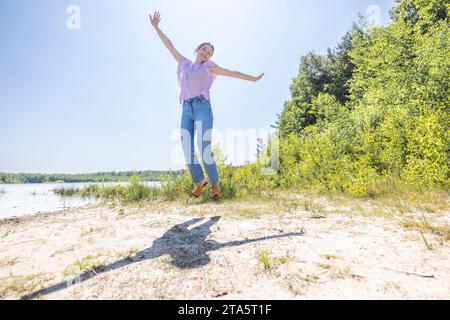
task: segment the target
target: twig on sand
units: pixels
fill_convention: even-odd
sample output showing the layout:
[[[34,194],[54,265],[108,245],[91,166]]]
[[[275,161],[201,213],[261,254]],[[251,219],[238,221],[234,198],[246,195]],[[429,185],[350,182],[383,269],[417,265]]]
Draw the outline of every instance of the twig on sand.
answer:
[[[400,270],[390,269],[392,268],[381,267],[384,269],[391,271],[402,273],[409,275],[413,275],[418,276],[425,278],[433,278],[436,276],[432,275],[427,275],[421,274],[410,272]]]
[[[316,251],[309,245],[308,244],[309,249],[318,256],[320,257],[323,256]]]

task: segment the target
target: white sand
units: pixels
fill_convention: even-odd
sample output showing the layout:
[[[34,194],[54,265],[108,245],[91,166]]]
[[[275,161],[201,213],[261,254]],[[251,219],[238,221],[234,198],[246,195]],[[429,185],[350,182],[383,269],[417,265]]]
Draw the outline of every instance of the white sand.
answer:
[[[429,232],[423,235],[433,250],[428,249],[419,231],[400,226],[401,217],[363,216],[329,212],[321,220],[302,209],[252,218],[242,218],[230,214],[230,204],[183,205],[154,203],[141,208],[126,206],[124,215],[120,215],[119,207],[113,209],[100,205],[10,220],[0,221],[0,299],[17,299],[29,294],[28,298],[53,299],[450,299],[450,243]],[[449,226],[450,213],[439,214],[439,224]],[[94,271],[88,269],[94,263],[108,266]],[[195,223],[185,228],[177,226],[188,221]],[[268,266],[264,269],[263,256],[268,257]],[[219,220],[210,220],[215,216],[220,216]]]

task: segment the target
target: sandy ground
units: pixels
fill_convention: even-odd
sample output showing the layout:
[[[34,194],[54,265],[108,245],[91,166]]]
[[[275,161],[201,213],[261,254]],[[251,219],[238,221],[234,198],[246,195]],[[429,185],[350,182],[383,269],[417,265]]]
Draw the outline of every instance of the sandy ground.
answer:
[[[405,217],[377,215],[363,216],[359,214],[325,211],[322,216],[302,207],[295,207],[281,212],[256,214],[258,205],[252,214],[236,214],[236,204],[215,204],[149,203],[142,206],[114,207],[103,205],[91,206],[59,212],[0,221],[0,299],[244,299],[450,299],[450,242],[435,234],[400,226]],[[449,227],[450,212],[429,214],[428,220]]]

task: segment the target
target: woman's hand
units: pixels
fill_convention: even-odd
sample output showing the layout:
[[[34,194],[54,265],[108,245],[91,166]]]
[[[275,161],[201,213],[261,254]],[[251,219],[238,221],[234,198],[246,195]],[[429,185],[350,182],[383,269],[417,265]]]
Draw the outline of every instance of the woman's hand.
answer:
[[[254,78],[255,83],[256,82],[260,80],[264,75],[266,73],[263,73],[258,76]]]
[[[152,26],[156,29],[157,29],[160,21],[161,21],[161,17],[159,12],[157,11],[156,10],[153,16],[153,19],[150,13],[150,21]]]
[[[151,24],[155,29],[158,35],[164,44],[165,46],[176,60],[179,63],[183,57],[174,47],[172,43],[168,37],[160,30],[159,25],[160,20],[161,22],[161,17],[159,12],[155,11],[152,18],[151,14],[150,16],[150,20]]]

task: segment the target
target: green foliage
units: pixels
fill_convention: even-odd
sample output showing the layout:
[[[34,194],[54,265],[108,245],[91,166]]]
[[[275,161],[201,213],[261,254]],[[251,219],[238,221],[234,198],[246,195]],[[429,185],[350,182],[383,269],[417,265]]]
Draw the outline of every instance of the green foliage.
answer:
[[[168,200],[181,199],[189,197],[193,188],[193,183],[188,170],[187,169],[183,175],[169,175],[161,178],[162,186],[157,192],[159,196]],[[226,158],[225,156],[218,147],[214,147],[213,151],[219,173],[219,177],[221,185],[221,199],[229,199],[235,197],[236,193],[236,188],[234,178],[233,179],[235,170],[231,165],[226,163]],[[209,198],[208,187],[203,194],[203,201]],[[202,171],[206,172],[204,166]]]
[[[359,24],[354,24],[349,32],[343,38],[334,50],[328,50],[328,54],[323,56],[316,54],[312,52],[301,58],[298,76],[294,80],[290,88],[292,99],[286,103],[282,112],[277,122],[281,137],[285,137],[292,133],[300,134],[307,127],[316,124],[317,120],[320,115],[316,114],[312,104],[315,99],[321,94],[327,94],[343,105],[349,100],[349,82],[355,66],[349,55],[353,46],[354,38],[363,37],[364,33],[361,23]]]
[[[56,188],[52,191],[54,191],[54,193],[62,196],[71,196],[78,195],[80,191],[80,189],[76,188]]]
[[[310,54],[301,59],[299,74],[291,86],[292,99],[286,103],[278,123],[281,139],[280,144],[281,160],[280,181],[287,186],[309,185],[321,190],[345,192],[356,195],[368,195],[388,192],[390,188],[406,183],[412,188],[449,187],[449,104],[450,65],[448,1],[401,0],[393,11],[394,23],[385,27],[369,29],[362,27],[353,29],[342,41],[337,50],[325,56]]]
[[[61,195],[72,195],[76,194],[85,197],[93,197],[111,200],[119,200],[123,202],[136,202],[142,200],[154,199],[156,197],[157,189],[156,187],[149,187],[142,183],[138,177],[131,177],[128,184],[124,185],[119,185],[99,186],[93,185],[80,189],[74,189],[69,192],[65,192],[60,190],[54,190]]]
[[[192,184],[189,175],[187,171],[182,175],[176,175],[170,174],[166,176],[162,176],[160,180],[162,185],[158,191],[158,195],[162,197],[167,200],[173,200],[182,197],[184,197],[191,192],[192,188]]]
[[[397,0],[397,5],[392,12],[392,18],[397,22],[402,21],[415,31],[420,31],[421,34],[428,32],[430,27],[442,21],[448,21],[448,14],[450,10],[450,3],[446,0]]]
[[[219,178],[221,186],[221,199],[233,199],[236,195],[237,189],[234,177],[235,170],[232,165],[227,163],[226,155],[222,152],[218,146],[215,146],[213,149],[214,156],[216,161],[217,168],[219,172]]]
[[[439,120],[439,114],[433,113],[427,115],[420,115],[416,125],[413,130],[409,133],[409,139],[407,161],[404,173],[407,181],[413,184],[417,184],[422,187],[431,186],[436,184],[448,186],[449,180],[448,144],[449,138],[449,132],[444,128],[448,128],[449,118]],[[443,125],[444,121],[447,125]]]
[[[266,168],[261,161],[253,164],[249,164],[245,166],[240,167],[236,169],[232,178],[234,182],[235,188],[235,193],[240,196],[251,194],[258,194],[264,190],[268,190],[272,189],[277,186],[277,175],[264,175],[264,168]]]
[[[303,145],[301,139],[298,135],[292,133],[285,138],[280,140],[280,163],[279,182],[281,186],[287,188],[296,186],[302,184],[303,180],[302,179],[302,173],[300,170],[300,164],[303,160],[302,157]]]

